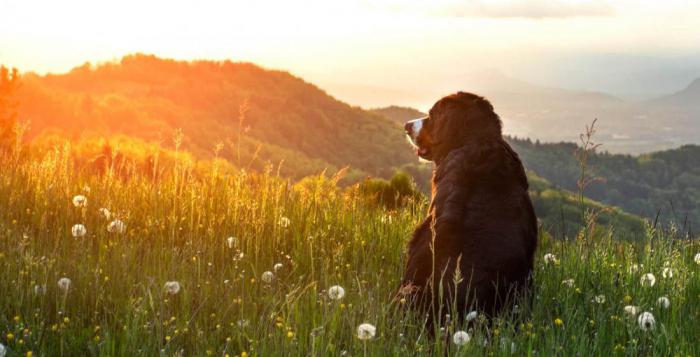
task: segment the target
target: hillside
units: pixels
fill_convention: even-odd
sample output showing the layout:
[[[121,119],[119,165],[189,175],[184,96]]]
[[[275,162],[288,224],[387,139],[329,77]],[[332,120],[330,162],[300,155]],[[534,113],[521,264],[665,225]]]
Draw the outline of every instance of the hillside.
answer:
[[[87,64],[62,75],[25,75],[18,97],[20,103],[19,117],[31,121],[30,137],[35,138],[47,133],[58,132],[73,138],[121,134],[172,145],[172,136],[181,128],[184,135],[183,148],[202,158],[213,157],[217,143],[225,144],[219,155],[241,165],[263,170],[267,162],[275,164],[284,161],[281,170],[285,175],[297,177],[350,165],[356,178],[367,175],[388,177],[393,172],[393,168],[416,160],[404,139],[403,132],[385,117],[339,102],[315,86],[285,72],[266,70],[248,63],[216,62],[209,61],[183,62],[142,55],[130,55],[117,62],[93,66]]]
[[[393,106],[371,109],[372,113],[373,112],[384,116],[401,125],[403,125],[406,121],[423,117],[427,114],[409,107]]]
[[[658,217],[661,222],[673,221],[681,231],[697,234],[696,226],[700,223],[700,146],[688,145],[676,149],[656,152],[637,156],[612,154],[604,152],[590,156],[588,169],[592,175],[602,179],[591,184],[585,191],[586,196],[606,204],[620,207],[628,212],[654,220]],[[510,138],[510,142],[521,157],[526,167],[551,182],[556,187],[577,191],[576,183],[580,174],[580,169],[573,155],[577,146],[572,143],[544,144],[527,140]]]

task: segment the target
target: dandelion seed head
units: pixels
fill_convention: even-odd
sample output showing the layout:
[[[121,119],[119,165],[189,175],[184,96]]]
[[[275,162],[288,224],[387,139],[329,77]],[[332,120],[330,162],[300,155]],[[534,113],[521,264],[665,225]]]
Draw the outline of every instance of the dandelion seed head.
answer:
[[[673,277],[673,270],[669,267],[664,267],[662,271],[662,277],[666,279],[669,279]]]
[[[602,304],[605,303],[606,299],[605,295],[604,295],[600,294],[602,295],[598,295],[593,298],[593,301],[598,304]]]
[[[629,272],[632,274],[634,274],[638,272],[640,268],[639,264],[632,264],[629,268]]]
[[[273,282],[274,278],[274,274],[270,271],[266,271],[262,273],[261,279],[264,283],[269,284],[270,284]]]
[[[458,346],[462,346],[467,344],[471,339],[470,335],[465,331],[459,331],[455,332],[452,339],[454,344]]]
[[[623,308],[623,309],[628,315],[632,317],[636,317],[639,312],[639,308],[638,306],[628,305]]]
[[[44,295],[46,292],[46,285],[42,285],[36,284],[34,287],[34,291],[36,295]]]
[[[228,248],[231,249],[235,247],[237,243],[237,241],[236,237],[231,236],[227,238],[226,241]]]
[[[639,315],[638,319],[638,323],[641,330],[645,331],[654,330],[655,326],[655,319],[652,313],[648,312],[644,312]]]
[[[72,202],[74,206],[79,208],[87,206],[87,197],[83,195],[77,195],[73,197]]]
[[[110,219],[111,217],[111,212],[106,208],[100,208],[98,211],[100,215],[101,215],[106,219]]]
[[[545,264],[549,264],[557,262],[556,261],[556,257],[555,255],[551,253],[546,253],[543,258],[545,263]]]
[[[656,280],[655,276],[651,273],[646,273],[641,277],[640,282],[642,286],[649,287],[653,287],[655,284]]]
[[[695,254],[694,258],[694,262],[699,265],[700,265],[700,253],[696,253],[698,254]]]
[[[291,220],[287,217],[283,216],[281,217],[280,217],[278,221],[278,225],[283,228],[287,228],[291,224]]]
[[[70,279],[66,277],[63,277],[59,279],[57,283],[59,289],[65,293],[66,292],[70,289],[72,283]]]
[[[164,288],[166,292],[167,293],[171,295],[175,295],[179,293],[181,286],[179,282],[177,281],[169,281],[164,284]]]
[[[6,348],[1,342],[0,345],[0,357],[5,357],[5,356],[7,352]]]
[[[274,272],[280,272],[283,268],[284,267],[282,263],[278,263],[274,264],[273,268]]]
[[[328,295],[330,299],[335,300],[339,300],[343,298],[345,294],[345,290],[342,286],[336,285],[332,286],[328,289]]]
[[[75,224],[71,229],[72,236],[75,238],[79,238],[85,236],[87,232],[86,227],[82,224]]]
[[[126,232],[126,226],[124,222],[118,219],[116,219],[109,223],[108,227],[107,225],[107,230],[109,233],[113,233],[122,234]]]
[[[358,339],[363,340],[369,340],[375,337],[376,333],[376,328],[374,325],[367,323],[361,323],[357,328],[357,335]]]
[[[471,321],[475,320],[478,316],[478,312],[476,311],[470,311],[466,316],[466,321]]]
[[[668,297],[664,296],[663,296],[657,299],[657,305],[665,309],[668,309],[670,306],[670,301]]]

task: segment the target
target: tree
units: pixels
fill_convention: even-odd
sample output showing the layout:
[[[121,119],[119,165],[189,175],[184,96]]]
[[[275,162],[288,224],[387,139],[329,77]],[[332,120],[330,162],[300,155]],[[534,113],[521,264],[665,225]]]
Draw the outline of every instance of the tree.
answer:
[[[0,152],[5,152],[9,151],[14,147],[15,135],[14,131],[17,121],[17,103],[14,96],[19,84],[19,75],[17,69],[10,70],[4,66],[0,66]]]

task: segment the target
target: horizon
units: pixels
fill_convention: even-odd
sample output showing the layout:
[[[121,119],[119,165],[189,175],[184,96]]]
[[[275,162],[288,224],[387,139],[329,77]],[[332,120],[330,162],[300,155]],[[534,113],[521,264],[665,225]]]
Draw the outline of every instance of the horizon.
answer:
[[[393,105],[409,106],[423,111],[441,94],[480,87],[472,75],[492,71],[540,86],[607,93],[628,100],[648,99],[681,90],[700,75],[700,55],[695,34],[700,33],[700,25],[695,21],[700,5],[674,1],[660,5],[651,1],[537,1],[526,4],[520,1],[479,1],[462,4],[448,0],[425,5],[417,2],[380,1],[372,2],[358,0],[340,4],[315,1],[304,7],[271,0],[254,4],[212,2],[200,7],[191,2],[165,3],[156,2],[138,6],[136,2],[97,4],[81,1],[64,4],[6,0],[1,2],[7,20],[0,25],[0,63],[29,73],[63,73],[86,62],[96,64],[113,61],[131,53],[147,53],[162,57],[188,61],[202,59],[250,62],[265,68],[287,71],[317,85],[340,100],[366,108]],[[32,12],[39,4],[47,10],[39,14]]]

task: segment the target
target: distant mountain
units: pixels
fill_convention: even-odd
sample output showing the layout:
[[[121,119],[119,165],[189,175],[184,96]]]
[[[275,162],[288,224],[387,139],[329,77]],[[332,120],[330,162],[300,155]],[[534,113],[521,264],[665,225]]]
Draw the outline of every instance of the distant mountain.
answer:
[[[94,67],[87,64],[65,74],[40,76],[33,74],[25,74],[19,96],[19,117],[32,121],[30,137],[40,136],[44,133],[57,132],[73,137],[123,134],[147,140],[169,143],[179,128],[184,135],[183,148],[202,158],[213,157],[217,143],[225,144],[219,154],[240,166],[263,169],[267,162],[275,164],[283,162],[281,169],[284,174],[298,177],[319,172],[326,168],[335,169],[349,165],[356,178],[366,175],[389,177],[395,168],[417,160],[405,140],[403,131],[386,117],[340,102],[315,86],[285,72],[268,70],[246,63],[202,61],[186,62],[162,59],[146,55],[130,55],[115,63],[107,63]]]
[[[372,109],[370,111],[381,115],[392,120],[402,126],[407,121],[414,119],[420,118],[426,116],[426,114],[410,107],[406,107],[396,106],[393,105],[388,107]]]
[[[698,78],[693,81],[684,89],[676,93],[648,101],[646,105],[653,106],[658,106],[663,108],[663,109],[676,111],[683,110],[693,113],[700,113],[700,78]]]

